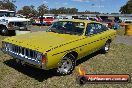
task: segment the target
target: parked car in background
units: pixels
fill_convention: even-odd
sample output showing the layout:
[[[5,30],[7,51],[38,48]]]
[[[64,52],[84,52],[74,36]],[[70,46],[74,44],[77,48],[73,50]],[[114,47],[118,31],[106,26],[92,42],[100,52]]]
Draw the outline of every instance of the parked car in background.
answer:
[[[40,21],[39,17],[33,17],[31,21],[33,25],[40,25]]]
[[[40,22],[40,17],[33,17],[32,22],[33,25],[48,25],[48,26],[52,24],[54,21],[54,17],[52,16],[43,16],[43,23]]]
[[[109,29],[110,28],[117,29],[121,26],[120,25],[117,20],[116,22],[114,19],[105,19],[101,22],[108,24]]]
[[[58,73],[62,75],[66,75],[71,73],[74,69],[76,65],[76,61],[81,58],[86,56],[98,50],[101,50],[102,53],[106,53],[109,51],[110,45],[110,44],[112,41],[116,36],[116,31],[108,28],[101,23],[92,21],[84,20],[63,20],[55,22],[54,22],[52,26],[51,25],[47,31],[36,32],[18,36],[7,38],[2,41],[2,51],[12,56],[16,59],[16,61],[22,64],[30,64],[37,67],[42,69],[47,70],[55,68],[57,72]]]
[[[27,17],[21,14],[16,14],[15,16],[19,18],[25,18]]]
[[[25,18],[15,17],[15,11],[4,10],[0,10],[0,33],[3,35],[8,35],[10,31],[11,32],[14,32],[16,30],[28,30],[28,28],[30,24],[30,20]]]
[[[127,19],[129,20],[124,20],[125,23],[128,24],[132,23],[132,20]]]

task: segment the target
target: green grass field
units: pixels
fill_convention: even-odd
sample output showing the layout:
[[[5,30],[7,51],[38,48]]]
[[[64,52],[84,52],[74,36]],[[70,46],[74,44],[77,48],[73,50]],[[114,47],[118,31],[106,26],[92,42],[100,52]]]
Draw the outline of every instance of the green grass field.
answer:
[[[118,84],[88,84],[81,86],[80,85],[76,83],[77,72],[75,69],[72,74],[65,76],[59,76],[52,70],[46,71],[35,68],[34,67],[26,66],[25,67],[17,64],[10,56],[5,54],[0,51],[0,88],[81,88],[79,87],[84,88],[132,88],[132,83],[128,83],[122,84],[124,83]],[[130,74],[132,77],[132,46],[128,46],[124,44],[118,44],[112,43],[111,46],[109,53],[105,54],[101,54],[98,52],[97,52],[86,57],[81,60],[80,59],[77,63],[76,70],[79,66],[80,63],[85,70],[86,68],[86,73],[89,74]],[[1,41],[6,37],[0,36],[0,37],[0,48],[1,46]],[[119,33],[120,34],[123,32]]]

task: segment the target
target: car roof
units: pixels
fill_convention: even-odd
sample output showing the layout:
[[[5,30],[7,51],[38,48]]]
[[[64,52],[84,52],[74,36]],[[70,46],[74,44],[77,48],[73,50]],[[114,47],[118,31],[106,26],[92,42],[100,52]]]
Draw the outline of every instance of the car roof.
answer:
[[[4,10],[0,10],[0,12],[16,12],[14,11]]]
[[[62,21],[69,21],[76,22],[80,22],[91,23],[91,22],[100,23],[100,22],[93,21],[87,20],[74,19],[65,19],[63,20],[59,20]]]

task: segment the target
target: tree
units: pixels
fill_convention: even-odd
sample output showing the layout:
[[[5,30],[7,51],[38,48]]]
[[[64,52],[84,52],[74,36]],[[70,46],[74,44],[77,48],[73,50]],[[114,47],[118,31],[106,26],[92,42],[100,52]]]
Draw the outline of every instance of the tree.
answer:
[[[20,14],[27,16],[31,13],[31,9],[30,6],[24,6],[22,9],[22,13]]]
[[[31,5],[30,7],[32,16],[37,16],[38,14],[37,9],[36,11],[35,6]]]
[[[33,16],[37,16],[38,12],[35,10],[35,6],[31,5],[32,6],[25,6],[21,9],[23,10],[18,10],[18,12],[16,13],[24,15],[25,16],[30,16],[28,15]]]
[[[129,0],[125,5],[121,7],[119,11],[123,14],[131,14],[132,12],[132,0]]]
[[[7,3],[3,3],[4,10],[5,9],[16,11],[16,6],[11,2],[5,2]]]
[[[15,1],[16,0],[4,0],[0,1],[0,9],[6,9],[15,11],[16,10],[16,6],[14,5]]]
[[[71,10],[70,10],[72,14],[76,14],[78,11],[79,10],[75,8],[71,8]]]
[[[57,9],[55,8],[51,9],[48,11],[52,14],[74,14],[78,13],[78,9],[74,8],[69,8],[61,7]]]
[[[53,8],[48,11],[52,14],[58,14],[58,10],[55,8]]]
[[[47,13],[48,13],[48,6],[44,4],[40,5],[37,9],[38,11],[38,15],[43,15]]]

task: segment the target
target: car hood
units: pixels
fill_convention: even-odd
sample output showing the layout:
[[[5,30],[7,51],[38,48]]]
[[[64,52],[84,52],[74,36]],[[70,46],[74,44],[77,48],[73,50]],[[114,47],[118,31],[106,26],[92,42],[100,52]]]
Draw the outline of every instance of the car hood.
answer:
[[[8,38],[7,38],[3,41],[18,45],[19,46],[26,47],[24,48],[29,48],[33,50],[36,50],[40,52],[45,52],[49,50],[54,48],[55,47],[60,45],[63,44],[67,43],[80,38],[81,37],[77,35],[63,34],[59,34],[57,33],[40,31],[40,32],[29,33],[27,34],[17,36]]]

